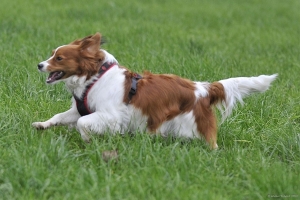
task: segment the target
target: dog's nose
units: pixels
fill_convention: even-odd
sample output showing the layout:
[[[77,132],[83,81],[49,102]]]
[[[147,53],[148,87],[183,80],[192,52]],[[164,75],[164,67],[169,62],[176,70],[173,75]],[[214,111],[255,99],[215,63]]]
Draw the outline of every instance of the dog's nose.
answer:
[[[41,63],[38,64],[38,69],[41,70],[42,69],[44,65]]]

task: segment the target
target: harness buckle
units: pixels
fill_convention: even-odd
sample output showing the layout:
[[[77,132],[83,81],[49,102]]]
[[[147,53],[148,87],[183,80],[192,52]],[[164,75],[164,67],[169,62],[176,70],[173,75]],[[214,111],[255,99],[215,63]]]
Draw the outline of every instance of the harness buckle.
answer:
[[[140,79],[142,79],[142,75],[141,77],[140,75],[135,73],[136,74],[133,74],[131,86],[130,93],[129,91],[128,97],[129,99],[128,104],[130,103],[133,96],[134,95],[136,94],[137,88],[137,81]]]

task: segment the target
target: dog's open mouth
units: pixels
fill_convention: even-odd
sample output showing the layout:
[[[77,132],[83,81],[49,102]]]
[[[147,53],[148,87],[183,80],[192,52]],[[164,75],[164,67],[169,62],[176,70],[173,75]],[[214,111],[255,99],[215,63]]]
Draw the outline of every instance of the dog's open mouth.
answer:
[[[52,83],[62,78],[65,74],[65,72],[61,71],[54,71],[56,72],[51,72],[49,75],[47,80],[45,81],[48,83]]]

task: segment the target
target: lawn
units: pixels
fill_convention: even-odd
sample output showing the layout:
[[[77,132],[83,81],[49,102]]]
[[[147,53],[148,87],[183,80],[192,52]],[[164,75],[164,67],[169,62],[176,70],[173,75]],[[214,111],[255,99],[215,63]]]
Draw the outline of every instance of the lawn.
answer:
[[[1,0],[0,11],[0,157],[0,199],[15,199],[20,200],[39,199],[71,199],[139,200],[144,199],[154,200],[173,199],[181,200],[266,199],[300,199],[300,22],[300,0],[251,0],[247,1],[231,0],[160,0],[140,1],[136,0],[88,1],[79,0],[63,1],[40,1]],[[223,124],[219,123],[218,140],[219,150],[211,151],[203,141],[155,137],[144,134],[118,136],[93,136],[91,144],[85,144],[76,130],[65,127],[56,127],[43,131],[38,131],[31,127],[31,122],[45,120],[69,108],[71,95],[67,92],[62,83],[52,86],[45,84],[46,75],[38,72],[37,64],[49,57],[53,48],[99,31],[104,35],[107,42],[103,47],[115,56],[122,65],[136,72],[150,71],[154,73],[173,73],[192,80],[215,81],[231,77],[278,73],[279,76],[267,93],[254,95],[246,99],[244,106],[239,106]],[[102,158],[102,151],[118,150],[119,158],[106,163]]]

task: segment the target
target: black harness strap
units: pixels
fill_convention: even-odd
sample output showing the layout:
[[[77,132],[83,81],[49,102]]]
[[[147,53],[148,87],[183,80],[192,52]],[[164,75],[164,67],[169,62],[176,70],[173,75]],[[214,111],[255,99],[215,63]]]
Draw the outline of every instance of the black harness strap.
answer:
[[[101,66],[96,79],[93,82],[86,86],[86,88],[81,97],[82,98],[78,98],[74,93],[73,96],[76,102],[77,109],[80,115],[83,116],[88,115],[92,113],[89,108],[87,103],[87,99],[88,93],[94,84],[99,80],[101,76],[113,66],[117,64],[115,63],[106,62]],[[137,86],[137,81],[143,77],[138,74],[133,74],[132,80],[131,89],[128,95],[129,101],[128,103],[130,103],[132,96],[136,94]]]
[[[90,114],[91,112],[86,104],[86,101],[78,98],[77,96],[73,95],[76,102],[77,109],[80,115],[83,116]]]
[[[131,89],[128,95],[129,101],[128,103],[130,103],[130,102],[132,98],[134,94],[135,96],[137,89],[137,83],[139,79],[142,79],[142,76],[138,74],[134,73],[136,74],[133,74],[131,86]]]

